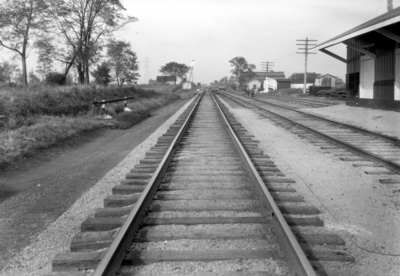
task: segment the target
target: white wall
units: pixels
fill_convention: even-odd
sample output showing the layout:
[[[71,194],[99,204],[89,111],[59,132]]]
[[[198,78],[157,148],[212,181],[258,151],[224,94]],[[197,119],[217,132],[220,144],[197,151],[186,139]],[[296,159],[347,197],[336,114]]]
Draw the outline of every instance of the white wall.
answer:
[[[303,89],[304,88],[304,84],[291,84],[291,88],[299,89]],[[306,85],[306,89],[310,89],[308,88],[313,85],[313,83],[307,83]]]
[[[277,80],[270,78],[266,78],[266,80],[264,82],[264,89],[265,91],[269,91],[270,89],[275,90],[277,89]],[[268,90],[267,88],[268,85]]]
[[[252,89],[255,84],[258,90],[259,88],[260,90],[261,85],[261,82],[258,80],[254,80],[250,81],[247,85],[247,88],[251,90]]]

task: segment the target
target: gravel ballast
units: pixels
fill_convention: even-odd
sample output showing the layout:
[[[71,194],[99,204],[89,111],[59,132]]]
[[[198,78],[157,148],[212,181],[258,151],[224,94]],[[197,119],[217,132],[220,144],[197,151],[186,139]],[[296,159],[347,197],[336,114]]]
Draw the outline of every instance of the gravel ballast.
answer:
[[[135,274],[146,275],[161,275],[156,271],[163,271],[162,275],[172,275],[201,273],[223,271],[269,271],[278,275],[287,275],[289,270],[282,261],[270,260],[231,260],[229,261],[203,262],[164,262],[156,263],[144,266],[139,266],[127,268],[122,268],[122,272],[135,272]]]
[[[367,175],[364,171],[370,169],[365,167],[353,167],[352,164],[361,162],[349,162],[341,161],[338,156],[334,156],[334,150],[327,152],[312,144],[306,139],[301,139],[296,135],[251,111],[243,108],[233,108],[225,102],[226,105],[244,127],[260,141],[259,148],[270,155],[280,170],[288,177],[297,181],[293,186],[305,199],[307,203],[313,204],[323,212],[320,217],[324,220],[326,228],[331,232],[339,233],[346,241],[346,245],[349,249],[349,254],[356,258],[356,264],[351,267],[351,275],[399,275],[400,267],[400,194],[398,185],[383,185],[378,180],[382,178],[399,178],[397,176]],[[400,113],[346,107],[340,105],[336,106],[308,110],[321,115],[326,114],[336,120],[345,117],[347,122],[351,122],[357,126],[371,129],[395,136],[399,136]],[[382,118],[394,118],[381,123]]]
[[[141,144],[132,151],[127,157],[111,170],[87,192],[80,197],[75,203],[43,232],[17,256],[10,261],[0,273],[5,276],[14,275],[43,275],[48,274],[51,270],[51,262],[53,257],[58,253],[65,252],[69,250],[70,243],[72,238],[80,229],[81,224],[88,216],[93,214],[95,209],[103,207],[103,201],[106,196],[111,194],[111,190],[114,185],[119,184],[120,180],[143,158],[148,150],[155,145],[159,137],[165,133],[169,126],[173,124],[179,116],[193,100],[189,101]]]

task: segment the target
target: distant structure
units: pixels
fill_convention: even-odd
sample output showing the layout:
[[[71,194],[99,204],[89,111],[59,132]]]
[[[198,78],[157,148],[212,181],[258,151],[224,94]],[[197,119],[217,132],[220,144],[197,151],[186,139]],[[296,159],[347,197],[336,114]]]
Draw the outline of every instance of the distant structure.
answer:
[[[196,84],[191,81],[185,80],[184,79],[181,83],[182,89],[185,90],[191,90],[197,87]]]
[[[292,88],[291,87],[291,80],[289,79],[279,79],[275,80],[277,81],[277,90],[282,89]]]
[[[247,88],[250,89],[256,88],[260,91],[268,90],[276,90],[278,86],[277,80],[281,80],[286,78],[284,72],[275,72],[271,71],[269,72],[253,72],[257,75],[256,76],[246,83]]]
[[[400,111],[400,50],[399,46],[400,40],[400,6],[368,21],[315,47],[313,50],[319,50],[324,53],[345,63],[347,67],[346,73],[346,90],[348,91],[346,101],[347,105],[359,106]],[[326,49],[340,43],[347,45],[347,54],[346,58],[337,55]]]
[[[156,81],[158,83],[164,85],[175,85],[176,81],[176,77],[174,76],[157,76]]]
[[[335,87],[336,85],[336,81],[338,78],[334,76],[329,74],[324,74],[326,75],[321,75],[316,78],[315,81],[315,86],[326,86]]]

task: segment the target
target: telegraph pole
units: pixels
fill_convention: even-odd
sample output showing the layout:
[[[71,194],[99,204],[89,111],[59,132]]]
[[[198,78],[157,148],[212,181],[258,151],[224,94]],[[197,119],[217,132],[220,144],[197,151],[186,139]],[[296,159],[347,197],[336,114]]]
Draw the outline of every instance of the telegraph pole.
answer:
[[[393,0],[388,0],[388,11],[391,11],[393,8]]]
[[[307,38],[304,40],[298,40],[296,41],[305,42],[305,44],[295,44],[298,45],[305,46],[305,48],[297,48],[300,50],[304,50],[304,52],[296,52],[296,53],[305,55],[305,62],[304,81],[304,85],[303,92],[305,95],[306,91],[306,87],[307,79],[306,81],[307,75],[307,59],[309,54],[317,54],[315,53],[309,52],[310,48],[310,46],[315,46],[318,44],[308,43],[311,42],[315,42],[318,40],[312,40]]]
[[[150,59],[146,57],[144,60],[145,62],[145,67],[144,80],[144,84],[148,84],[149,74],[149,69]]]
[[[261,65],[263,69],[267,69],[266,70],[267,75],[266,73],[267,84],[267,91],[269,91],[269,84],[268,73],[273,66],[274,66],[274,62],[270,62],[266,61],[268,62],[261,62]],[[264,89],[265,91],[265,88]]]

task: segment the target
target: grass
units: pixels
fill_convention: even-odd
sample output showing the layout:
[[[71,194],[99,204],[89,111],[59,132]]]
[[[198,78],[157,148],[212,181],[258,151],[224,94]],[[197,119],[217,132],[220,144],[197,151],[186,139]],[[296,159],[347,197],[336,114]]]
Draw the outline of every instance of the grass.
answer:
[[[99,123],[89,118],[79,117],[81,118],[45,116],[40,116],[34,125],[28,126],[23,126],[17,129],[0,132],[0,166],[1,168],[24,156],[29,156],[41,149],[49,147],[58,143],[68,138],[86,131],[93,130],[100,127]]]
[[[67,86],[63,87],[43,86],[36,86],[24,88],[0,88],[0,115],[7,116],[0,121],[0,168],[4,168],[8,165],[13,163],[22,157],[31,156],[39,150],[53,146],[68,138],[104,126],[103,122],[97,118],[101,111],[99,106],[93,108],[92,101],[106,99],[120,98],[134,95],[135,99],[128,102],[128,106],[133,112],[123,112],[123,103],[114,103],[107,106],[106,112],[115,118],[116,124],[120,123],[125,128],[137,123],[150,115],[150,110],[164,105],[180,97],[179,93],[168,92],[164,91],[159,93],[149,90],[138,89],[132,86],[117,87],[113,86],[105,87],[91,86]]]

